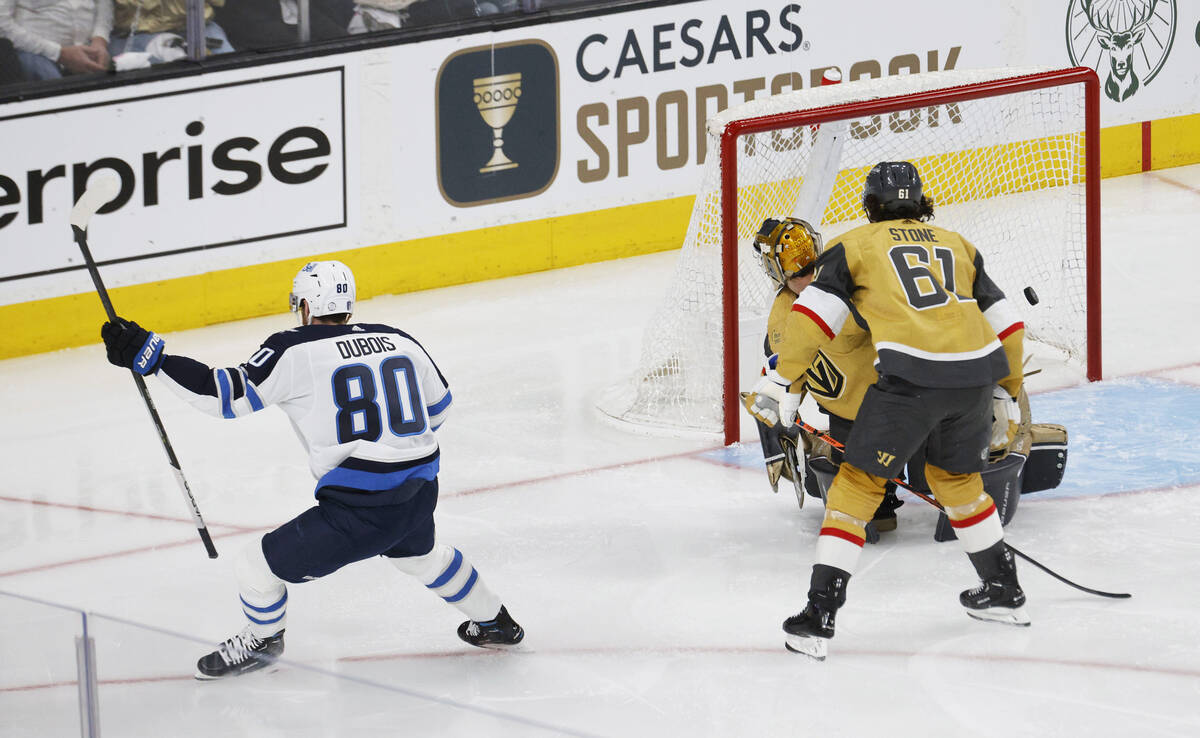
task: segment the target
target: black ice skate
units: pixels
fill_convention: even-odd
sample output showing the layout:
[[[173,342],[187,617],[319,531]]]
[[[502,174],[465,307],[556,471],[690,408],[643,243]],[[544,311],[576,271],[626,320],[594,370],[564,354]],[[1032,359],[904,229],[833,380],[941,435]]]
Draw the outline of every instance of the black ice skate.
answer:
[[[1017,580],[1015,559],[1002,540],[984,550],[968,555],[981,579],[980,586],[960,593],[960,602],[969,616],[981,620],[993,621],[1020,626],[1029,626],[1031,621],[1024,607],[1026,598]]]
[[[516,645],[522,641],[524,633],[520,625],[513,620],[503,605],[495,619],[488,621],[467,621],[461,624],[458,629],[458,635],[464,642],[478,647],[491,648],[503,648]]]
[[[785,646],[789,651],[803,654],[821,662],[826,658],[828,641],[834,634],[836,612],[846,601],[846,588],[850,574],[838,568],[817,563],[813,568],[808,595],[808,604],[802,612],[783,621],[783,629],[786,635]]]
[[[786,635],[785,646],[789,651],[806,655],[821,662],[826,659],[828,640],[834,636],[835,611],[826,609],[810,602],[800,614],[790,617],[783,622],[783,629]]]
[[[199,680],[212,680],[243,675],[272,665],[284,649],[284,630],[264,639],[255,636],[248,625],[243,631],[219,645],[217,650],[198,660],[195,678]]]
[[[1025,595],[1015,580],[1008,582],[998,578],[984,580],[978,587],[960,593],[960,602],[969,616],[981,620],[992,621],[1021,626],[1029,626],[1031,621],[1024,607]]]

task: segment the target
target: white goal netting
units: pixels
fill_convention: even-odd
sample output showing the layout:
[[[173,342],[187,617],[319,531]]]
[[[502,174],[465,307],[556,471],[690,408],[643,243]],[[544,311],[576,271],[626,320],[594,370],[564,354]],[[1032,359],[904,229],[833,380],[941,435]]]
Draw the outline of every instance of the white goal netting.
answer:
[[[761,99],[725,111],[709,119],[708,161],[670,286],[646,327],[640,364],[626,380],[606,390],[596,404],[603,414],[625,422],[676,431],[723,432],[732,386],[723,369],[726,354],[737,350],[742,381],[748,385],[761,359],[761,344],[773,289],[759,267],[749,243],[765,218],[797,215],[815,224],[831,246],[839,234],[866,221],[861,208],[861,186],[868,169],[879,161],[909,160],[917,166],[935,209],[935,224],[959,232],[981,250],[989,273],[1024,315],[1028,338],[1061,353],[1065,360],[1083,363],[1087,353],[1085,135],[1085,92],[1080,82],[1039,87],[995,84],[1008,79],[1037,80],[1048,76],[1048,69],[949,71],[837,84]],[[730,123],[755,120],[778,115],[785,128],[738,136],[736,146],[736,199],[737,300],[723,300],[722,241],[722,163],[718,152],[722,135]],[[726,336],[723,328],[729,310],[736,310],[737,336]],[[812,116],[845,112],[842,119],[812,126]],[[1031,286],[1040,300],[1035,308],[1022,295]]]

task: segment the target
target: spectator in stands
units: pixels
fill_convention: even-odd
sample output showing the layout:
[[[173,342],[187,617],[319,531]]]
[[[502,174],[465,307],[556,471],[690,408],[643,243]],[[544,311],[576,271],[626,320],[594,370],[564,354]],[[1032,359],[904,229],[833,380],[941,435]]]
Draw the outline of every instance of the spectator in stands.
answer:
[[[109,62],[108,38],[113,16],[113,0],[44,0],[37,2],[19,2],[15,0],[0,0],[0,35],[11,41],[25,80],[52,80],[70,74],[85,74],[107,71]]]
[[[111,51],[118,69],[129,68],[170,61],[187,56],[184,42],[186,34],[187,0],[113,0],[114,6],[113,34],[110,41]],[[227,53],[235,51],[223,28],[213,20],[215,8],[224,4],[226,0],[204,0],[204,37],[208,55]],[[122,64],[120,56],[129,53],[137,55],[134,62]]]
[[[475,0],[478,16],[513,13],[521,11],[528,12],[533,10],[529,7],[522,7],[530,5],[527,1],[523,3],[522,0]]]
[[[297,0],[230,0],[215,9],[215,19],[225,30],[232,45],[238,50],[261,49],[298,44],[298,27],[299,13]],[[354,0],[312,0],[309,4],[309,17],[310,40],[317,41],[346,36],[349,23],[354,12]]]
[[[358,33],[443,23],[489,15],[518,12],[521,8],[521,0],[359,0],[349,27],[350,33]]]
[[[8,38],[0,37],[0,86],[21,82],[24,78],[14,46]]]

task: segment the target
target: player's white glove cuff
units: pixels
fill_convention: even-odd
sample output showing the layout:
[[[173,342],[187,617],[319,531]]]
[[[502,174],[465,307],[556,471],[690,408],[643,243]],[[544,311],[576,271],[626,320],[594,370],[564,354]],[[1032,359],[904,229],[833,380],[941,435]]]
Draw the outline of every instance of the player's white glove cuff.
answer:
[[[780,375],[776,369],[778,361],[778,354],[772,354],[767,360],[764,369],[764,379],[768,380],[774,384],[783,388],[784,392],[774,398],[778,403],[779,417],[784,427],[790,427],[798,418],[798,410],[803,398],[803,393],[793,393],[789,391],[792,382]]]
[[[776,372],[773,371],[761,377],[752,389],[752,393],[760,396],[767,397],[777,402],[782,399],[787,392],[790,383]]]
[[[787,391],[792,383],[775,370],[778,355],[771,355],[764,364],[763,375],[750,393],[743,393],[742,397],[744,405],[750,414],[768,427],[773,427],[782,420],[785,426],[790,426],[797,416],[798,408],[803,396]]]
[[[778,404],[780,420],[784,427],[789,427],[796,423],[799,417],[799,408],[803,398],[802,394],[798,393],[786,392]]]

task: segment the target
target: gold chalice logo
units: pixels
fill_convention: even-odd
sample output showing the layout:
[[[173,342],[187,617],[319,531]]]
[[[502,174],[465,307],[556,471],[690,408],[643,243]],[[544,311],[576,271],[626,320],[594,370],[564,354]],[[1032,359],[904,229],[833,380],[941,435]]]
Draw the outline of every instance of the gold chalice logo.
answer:
[[[511,74],[474,79],[473,83],[474,87],[474,101],[485,123],[493,129],[494,137],[494,151],[490,160],[479,171],[483,173],[515,168],[519,165],[512,161],[504,154],[502,132],[513,116],[522,91],[520,73]]]

